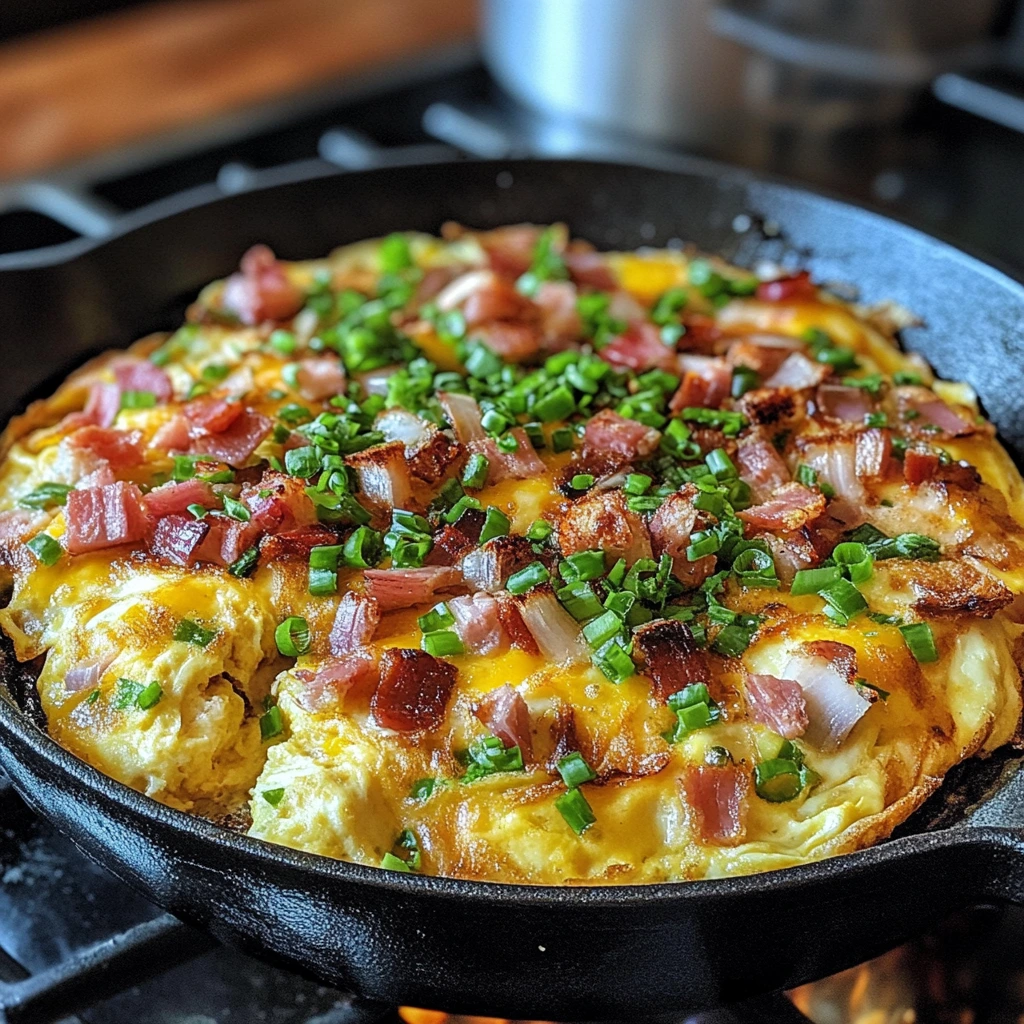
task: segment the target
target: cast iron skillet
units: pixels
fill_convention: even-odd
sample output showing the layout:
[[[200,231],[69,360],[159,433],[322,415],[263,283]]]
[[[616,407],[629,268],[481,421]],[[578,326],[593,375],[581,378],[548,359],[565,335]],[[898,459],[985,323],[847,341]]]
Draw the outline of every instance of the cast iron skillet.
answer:
[[[519,1018],[592,1019],[686,1011],[831,974],[918,933],[957,907],[984,900],[1024,900],[1024,779],[1018,754],[963,765],[896,839],[864,852],[755,877],[642,887],[547,888],[489,884],[390,873],[271,846],[163,807],[102,775],[62,750],[18,707],[12,693],[17,672],[8,671],[9,688],[0,687],[0,762],[24,797],[91,855],[169,911],[207,928],[222,940],[271,957],[370,999]],[[568,221],[574,233],[602,247],[630,248],[682,239],[741,261],[799,254],[817,280],[857,283],[865,300],[895,299],[919,313],[928,325],[906,335],[945,376],[965,377],[976,387],[1012,452],[1024,453],[1024,408],[1017,383],[1024,361],[1024,289],[1018,281],[934,239],[885,218],[811,193],[696,161],[680,160],[660,169],[573,162],[464,163],[400,168],[299,180],[191,208],[152,211],[122,234],[98,245],[76,244],[0,268],[0,323],[4,335],[0,411],[5,417],[98,347],[126,344],[145,331],[172,326],[183,301],[206,282],[230,271],[247,245],[263,240],[288,259],[321,255],[337,244],[400,229],[436,230],[447,218],[482,227],[520,221]],[[765,221],[781,225],[786,241],[765,239]]]

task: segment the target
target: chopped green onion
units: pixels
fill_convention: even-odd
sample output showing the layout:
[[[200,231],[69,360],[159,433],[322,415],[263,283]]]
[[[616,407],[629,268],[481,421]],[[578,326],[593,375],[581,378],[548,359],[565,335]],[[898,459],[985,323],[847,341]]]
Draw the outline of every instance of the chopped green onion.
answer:
[[[162,688],[158,682],[154,681],[143,688],[136,697],[134,702],[137,708],[141,710],[148,710],[155,706],[163,698],[163,692]]]
[[[714,410],[701,407],[687,407],[682,410],[681,416],[683,420],[700,424],[721,430],[727,436],[736,436],[748,423],[747,418],[738,412],[719,410]]]
[[[653,481],[651,476],[645,474],[635,473],[631,473],[627,475],[623,489],[627,494],[638,496],[645,494],[650,487]]]
[[[431,633],[447,629],[455,624],[455,618],[445,602],[440,602],[429,611],[417,619],[418,626],[423,633]]]
[[[598,649],[608,641],[620,635],[623,630],[623,619],[613,611],[608,610],[584,626],[583,634],[591,648]]]
[[[261,793],[262,798],[271,806],[276,808],[281,802],[285,793],[285,788],[281,787],[272,789],[264,790]]]
[[[201,519],[205,518],[209,510],[201,504],[197,503],[192,503],[187,506],[187,510],[197,519]]]
[[[307,653],[310,648],[310,631],[306,619],[300,616],[291,616],[279,624],[275,631],[275,639],[279,652],[283,655],[289,657],[298,657]]]
[[[613,683],[620,684],[636,674],[636,667],[628,651],[615,639],[611,639],[599,648],[592,656],[592,662]]]
[[[187,619],[182,619],[177,626],[172,638],[177,642],[185,642],[203,648],[207,647],[218,635],[218,631],[205,628],[195,621]]]
[[[703,531],[691,535],[691,541],[686,550],[687,561],[694,562],[707,555],[716,553],[721,548],[721,541],[718,534],[710,531]]]
[[[833,584],[841,578],[842,572],[837,565],[814,569],[800,570],[796,572],[791,587],[791,593],[795,596],[817,594],[824,588]]]
[[[465,370],[471,376],[480,380],[500,373],[504,365],[503,361],[495,352],[482,342],[477,342],[470,349],[464,361]]]
[[[491,774],[502,772],[523,771],[524,765],[521,751],[518,746],[505,747],[501,739],[493,735],[473,740],[464,756],[464,761],[467,765],[467,770],[462,778],[462,782],[469,783]]]
[[[575,474],[571,480],[571,487],[575,490],[586,490],[594,485],[595,479],[592,474]]]
[[[344,562],[347,566],[355,568],[369,568],[378,564],[382,558],[384,549],[382,536],[379,532],[366,526],[358,526],[345,542],[342,549]]]
[[[228,570],[230,574],[238,578],[244,578],[250,573],[257,563],[259,555],[259,550],[255,546],[246,551],[230,566]]]
[[[250,510],[241,502],[227,495],[222,495],[223,509],[226,515],[233,519],[243,522],[249,522],[251,518]]]
[[[588,550],[571,554],[560,565],[559,570],[561,575],[567,582],[584,581],[594,580],[603,575],[605,570],[605,556],[602,550]]]
[[[486,512],[484,523],[480,534],[479,543],[482,545],[490,540],[507,536],[510,530],[511,523],[507,515],[495,506],[489,506]]]
[[[450,524],[456,524],[464,513],[469,510],[482,510],[481,502],[477,498],[467,495],[463,495],[444,516],[446,522]]]
[[[669,696],[667,702],[670,709],[675,712],[677,720],[673,728],[666,733],[664,738],[671,743],[677,743],[694,731],[709,727],[721,719],[721,708],[711,697],[706,685],[702,683],[694,683]]]
[[[881,412],[872,412],[865,414],[864,421],[867,426],[873,428],[884,428],[889,424],[885,413]]]
[[[156,396],[152,391],[136,390],[126,390],[121,393],[120,406],[121,410],[132,410],[145,409],[155,407],[156,403]]]
[[[328,596],[337,592],[337,571],[325,568],[314,568],[310,566],[308,573],[308,592],[314,596]]]
[[[270,335],[268,340],[269,344],[274,350],[283,355],[288,356],[292,355],[296,351],[297,345],[297,341],[293,332],[283,329],[275,329]]]
[[[898,627],[907,645],[915,659],[920,663],[929,663],[937,661],[939,657],[931,625],[925,622],[918,622]]]
[[[805,464],[800,464],[797,468],[795,478],[797,482],[807,487],[813,487],[818,485],[818,475],[816,470],[810,466]]]
[[[594,780],[597,776],[587,763],[580,751],[573,751],[561,758],[557,763],[557,769],[568,789],[574,789],[583,784]]]
[[[62,506],[66,504],[68,494],[74,489],[69,485],[53,482],[47,482],[20,498],[18,504],[24,507],[34,509],[46,509],[56,506]]]
[[[230,367],[225,364],[210,363],[201,369],[201,375],[205,381],[218,382],[224,380],[230,372]]]
[[[884,383],[884,379],[881,374],[870,374],[860,378],[850,377],[844,377],[842,381],[843,385],[850,387],[856,387],[867,391],[873,396],[878,396],[881,392],[882,387]]]
[[[575,448],[575,433],[570,427],[562,427],[554,430],[551,436],[552,449],[556,453],[572,450]]]
[[[524,594],[538,585],[548,582],[550,574],[545,566],[540,561],[535,561],[509,576],[506,585],[508,592],[514,595]]]
[[[603,613],[604,609],[589,583],[584,581],[572,582],[556,592],[556,598],[577,621],[585,622]]]
[[[396,856],[390,852],[386,852],[381,860],[380,867],[384,869],[406,873],[411,873],[412,870],[407,862]]]
[[[399,232],[395,232],[385,237],[381,243],[378,252],[378,260],[382,272],[386,274],[395,274],[414,266],[410,245],[405,235]]]
[[[421,647],[427,653],[435,657],[444,657],[465,654],[465,648],[461,638],[452,630],[442,629],[433,632],[425,633],[421,640]]]
[[[873,558],[869,550],[864,544],[855,542],[845,542],[836,546],[833,552],[832,557],[839,567],[847,573],[851,581],[856,584],[865,582],[873,576]]]
[[[268,708],[266,712],[260,717],[259,722],[261,738],[264,742],[282,733],[284,728],[280,708],[275,705]]]
[[[343,545],[319,545],[310,549],[309,556],[309,568],[314,569],[325,569],[336,570],[343,551]]]
[[[819,595],[837,612],[845,619],[849,619],[867,610],[868,606],[867,602],[855,585],[845,578],[841,578],[819,590]]]
[[[499,450],[508,453],[517,451],[519,447],[519,442],[517,437],[511,433],[506,433],[496,439],[496,444]]]
[[[794,761],[781,758],[774,758],[760,762],[755,766],[754,773],[755,793],[767,802],[776,803],[787,802],[797,797],[803,789],[804,784],[800,766]]]
[[[576,410],[576,402],[572,393],[565,384],[559,386],[541,398],[534,404],[532,412],[540,421],[547,423],[568,418]]]
[[[570,790],[555,800],[555,806],[565,821],[577,835],[581,835],[597,821],[592,809],[580,789],[575,788]]]
[[[438,786],[438,780],[434,778],[423,778],[413,783],[410,792],[410,798],[423,801],[429,798]]]
[[[898,385],[921,385],[923,382],[921,375],[915,372],[901,370],[894,373],[892,377],[894,383]]]
[[[734,367],[731,385],[731,397],[739,398],[759,385],[759,376],[757,372],[745,366]]]
[[[714,449],[705,456],[705,463],[717,479],[722,480],[736,477],[738,473],[736,466],[723,449]]]
[[[63,553],[63,549],[59,542],[51,536],[45,533],[41,533],[27,542],[27,547],[44,566],[52,566],[59,560]]]
[[[479,489],[483,487],[487,481],[490,465],[488,458],[480,453],[473,453],[467,462],[462,477],[461,483],[465,488]]]
[[[756,547],[751,547],[743,550],[733,560],[732,571],[742,584],[748,587],[765,587],[769,588],[778,587],[779,583],[773,558],[770,554]]]
[[[305,446],[287,451],[284,457],[284,465],[288,474],[308,479],[315,475],[321,468],[321,457],[314,446]]]
[[[755,626],[753,629],[738,622],[734,622],[726,625],[721,629],[712,644],[713,650],[728,657],[738,657],[746,650],[752,639]]]
[[[532,542],[539,543],[545,541],[552,533],[554,529],[551,523],[543,519],[532,522],[525,535],[528,540]]]

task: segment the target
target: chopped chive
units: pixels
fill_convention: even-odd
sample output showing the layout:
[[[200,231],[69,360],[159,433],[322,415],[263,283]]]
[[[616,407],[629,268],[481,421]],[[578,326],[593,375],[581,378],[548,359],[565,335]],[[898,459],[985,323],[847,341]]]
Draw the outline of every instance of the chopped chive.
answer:
[[[834,610],[847,619],[851,618],[867,610],[868,606],[867,602],[855,585],[845,578],[841,578],[821,589],[818,593]]]
[[[592,656],[592,662],[613,683],[620,684],[636,674],[636,667],[628,651],[615,639],[611,639],[599,648]]]
[[[791,587],[791,593],[795,596],[817,594],[824,588],[838,581],[841,577],[841,570],[837,565],[815,569],[799,570],[795,575]]]
[[[552,533],[554,529],[551,523],[543,519],[539,519],[532,523],[525,534],[526,538],[532,542],[539,543],[545,541]]]
[[[308,592],[314,596],[328,596],[337,592],[337,572],[331,569],[310,567],[308,573]]]
[[[485,514],[485,520],[480,535],[479,541],[481,545],[492,539],[503,537],[509,534],[511,523],[507,515],[495,506],[489,506]]]
[[[203,519],[207,515],[209,510],[204,506],[198,503],[192,503],[187,506],[187,510],[197,519]]]
[[[272,789],[264,790],[261,793],[262,798],[271,806],[276,808],[281,802],[285,793],[285,789],[281,787]]]
[[[597,776],[587,763],[580,751],[573,751],[561,758],[557,763],[557,769],[568,789],[574,789],[587,782],[594,780]]]
[[[384,549],[382,536],[378,531],[366,526],[358,526],[345,542],[342,549],[344,562],[347,566],[355,568],[369,568],[378,564],[383,556]]]
[[[249,575],[257,563],[259,555],[259,549],[253,546],[246,551],[230,566],[228,570],[230,574],[238,578],[243,578]]]
[[[713,449],[705,458],[705,463],[718,480],[723,480],[737,477],[738,473],[737,468],[728,455],[723,449]]]
[[[155,706],[163,698],[163,692],[162,688],[158,682],[154,681],[143,688],[137,695],[134,702],[137,708],[141,710],[148,710]]]
[[[631,473],[627,475],[623,490],[628,494],[638,496],[645,494],[650,487],[653,481],[649,475],[637,473]]]
[[[408,863],[390,852],[386,852],[381,860],[380,867],[384,869],[406,873],[411,873],[412,870]]]
[[[307,653],[310,648],[310,636],[309,627],[306,619],[300,616],[291,616],[279,624],[275,631],[275,639],[279,652],[283,655],[289,657],[298,657]]]
[[[20,498],[18,502],[22,507],[42,510],[57,506],[62,506],[66,504],[68,494],[74,489],[69,485],[53,482],[47,482]]]
[[[452,630],[444,629],[424,634],[421,640],[421,647],[427,653],[435,657],[442,657],[465,654],[465,648],[461,638]]]
[[[418,626],[423,633],[430,633],[449,628],[455,624],[455,618],[445,602],[440,602],[429,611],[417,619]]]
[[[931,624],[924,622],[918,622],[898,627],[907,645],[915,659],[920,663],[929,663],[937,661],[939,656],[935,643]]]
[[[203,648],[207,647],[218,635],[218,631],[205,628],[195,621],[183,618],[178,624],[172,638],[177,642],[185,642]]]
[[[537,401],[534,405],[532,412],[540,421],[547,423],[568,418],[576,410],[576,402],[571,391],[566,385],[562,384]]]
[[[433,793],[438,784],[438,780],[434,778],[423,778],[413,783],[410,792],[410,798],[423,801],[429,798]]]
[[[761,762],[755,766],[754,773],[755,791],[760,798],[772,803],[787,802],[798,797],[804,786],[804,781],[800,766],[795,761],[781,758],[773,758]]]
[[[225,379],[230,372],[230,366],[223,364],[211,363],[202,368],[201,375],[204,380],[214,382],[218,382]]]
[[[564,794],[555,800],[555,806],[565,821],[577,835],[581,835],[596,822],[596,818],[591,807],[579,788],[569,790]]]
[[[524,594],[540,584],[548,582],[550,574],[545,566],[540,561],[535,561],[509,576],[506,585],[508,592],[514,595]]]
[[[336,570],[344,549],[343,545],[319,545],[310,549],[308,562],[310,569],[323,569]]]
[[[583,634],[591,648],[598,649],[610,640],[618,636],[622,633],[624,626],[622,618],[613,611],[608,610],[584,626]]]
[[[577,621],[585,622],[603,613],[604,609],[589,583],[584,581],[572,582],[556,592],[556,598]]]
[[[691,535],[691,541],[686,550],[687,561],[694,562],[707,555],[714,554],[721,548],[721,541],[718,534],[710,531],[704,531]]]
[[[269,336],[268,343],[274,350],[283,355],[288,356],[292,355],[296,351],[297,345],[297,341],[294,333],[284,329],[275,329]]]
[[[718,634],[712,644],[712,649],[728,657],[737,657],[745,651],[751,642],[752,636],[751,630],[735,622],[724,626]]]
[[[156,403],[156,396],[152,391],[136,390],[126,390],[121,393],[120,406],[121,410],[132,410],[145,409],[155,407]]]
[[[593,486],[595,479],[592,474],[575,474],[571,480],[571,487],[575,490],[586,490]]]
[[[490,465],[488,458],[480,453],[474,453],[467,462],[461,481],[463,487],[475,489],[481,489],[487,481]]]
[[[833,552],[832,557],[839,567],[846,572],[852,582],[856,584],[865,582],[873,576],[873,558],[869,550],[864,544],[855,542],[845,542],[836,546]]]
[[[274,704],[260,717],[259,723],[261,738],[264,742],[282,733],[284,728],[280,708]]]
[[[572,429],[568,427],[562,427],[554,430],[551,436],[552,449],[556,453],[573,450],[575,447],[576,436]]]
[[[222,495],[223,510],[227,516],[238,521],[247,522],[251,521],[251,514],[249,509],[241,502],[227,495]]]
[[[45,533],[41,533],[27,542],[27,547],[44,566],[52,566],[59,560],[63,553],[63,549],[59,542],[51,536]]]

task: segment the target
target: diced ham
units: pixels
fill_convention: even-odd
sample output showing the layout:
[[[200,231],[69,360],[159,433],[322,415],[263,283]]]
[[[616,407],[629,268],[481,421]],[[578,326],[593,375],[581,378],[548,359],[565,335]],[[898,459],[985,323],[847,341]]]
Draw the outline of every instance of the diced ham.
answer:
[[[907,420],[909,428],[916,433],[924,428],[930,436],[948,438],[964,436],[978,432],[979,427],[966,414],[962,415],[953,409],[928,388],[917,385],[904,385],[895,389],[895,397],[901,418]],[[939,428],[937,433],[929,428]],[[908,414],[916,414],[912,420]]]
[[[805,270],[789,276],[759,284],[755,293],[757,300],[767,302],[806,301],[814,300],[817,296],[817,290],[811,280],[810,273]]]
[[[355,471],[361,492],[367,503],[379,509],[388,510],[407,506],[412,498],[412,482],[409,467],[406,461],[405,447],[399,440],[376,445],[346,457],[346,463]]]
[[[857,447],[855,437],[848,435],[839,435],[832,437],[825,436],[820,441],[812,437],[798,440],[802,461],[816,471],[819,479],[830,485],[835,494],[855,503],[860,502],[864,496],[863,486],[857,474]]]
[[[788,388],[799,390],[816,387],[829,375],[829,369],[826,365],[816,362],[801,352],[793,352],[782,363],[776,372],[763,383],[765,388]]]
[[[580,630],[580,626],[558,601],[551,587],[546,584],[534,588],[523,596],[516,598],[523,621],[532,635],[541,654],[550,661],[560,664],[579,663],[590,660],[590,652]]]
[[[64,538],[65,547],[72,555],[139,541],[148,533],[148,521],[143,505],[141,492],[135,484],[116,482],[104,486],[73,490],[68,495],[65,512],[67,528]]]
[[[775,491],[791,480],[788,468],[775,447],[767,438],[755,432],[742,439],[737,447],[736,460],[740,478],[750,486],[754,502],[764,502],[770,499]]]
[[[220,433],[228,429],[242,414],[244,408],[241,402],[227,400],[209,395],[201,395],[185,403],[183,411],[190,424],[190,434],[194,438]]]
[[[114,659],[112,652],[76,664],[67,671],[64,678],[65,687],[68,693],[95,689],[99,684],[104,674]]]
[[[802,688],[797,682],[765,674],[747,674],[746,679],[746,692],[754,720],[766,726],[779,735],[787,739],[793,739],[803,734],[808,726],[806,702]]]
[[[381,612],[377,601],[372,597],[349,591],[344,594],[339,604],[329,637],[330,652],[337,657],[352,653],[370,642],[379,624]]]
[[[791,352],[801,350],[803,346],[799,340],[782,335],[755,334],[739,338],[730,345],[726,355],[727,362],[734,368],[745,367],[756,372],[762,380],[769,378],[776,372]]]
[[[447,604],[455,621],[454,628],[468,651],[480,655],[494,655],[507,649],[509,641],[501,621],[497,600],[489,593],[479,592],[473,595],[450,598]]]
[[[652,549],[650,536],[641,516],[629,509],[623,491],[617,490],[587,494],[572,502],[557,520],[557,535],[559,547],[564,556],[587,550],[602,550],[610,560],[609,565],[619,558],[624,558],[629,566],[641,558],[652,558]]]
[[[190,515],[171,514],[163,517],[156,524],[150,548],[152,553],[180,565],[187,566],[193,565],[197,560],[197,552],[209,533],[210,527],[206,521],[196,519]]]
[[[381,612],[423,604],[433,599],[439,591],[460,586],[463,581],[462,573],[457,569],[450,567],[431,567],[379,570],[366,570],[364,574],[367,594],[376,600]]]
[[[295,381],[303,398],[309,401],[322,401],[343,393],[346,382],[344,370],[337,358],[330,356],[303,359],[299,362]]]
[[[481,546],[471,548],[461,559],[460,568],[466,582],[476,589],[494,593],[503,589],[509,576],[538,559],[531,545],[521,534],[491,539]]]
[[[855,461],[857,476],[863,479],[879,479],[885,476],[891,460],[892,440],[890,431],[886,429],[872,428],[857,434]]]
[[[226,280],[221,298],[222,308],[236,315],[243,324],[254,325],[269,320],[279,321],[289,319],[301,309],[304,299],[303,291],[290,282],[282,265],[266,245],[255,245],[244,254],[241,261],[241,270]]]
[[[823,383],[818,387],[815,397],[815,404],[819,413],[828,418],[845,422],[859,424],[864,422],[864,417],[871,412],[873,407],[870,396],[865,389],[846,385]]]
[[[594,457],[622,464],[649,456],[656,451],[661,439],[660,432],[637,421],[629,419],[610,409],[606,409],[599,412],[588,421],[584,430],[583,461],[587,462]]]
[[[192,451],[201,454],[205,454],[214,459],[235,467],[242,467],[249,459],[255,450],[270,431],[273,422],[261,413],[246,408],[225,430],[196,438],[192,444]]]
[[[518,746],[525,761],[529,762],[532,757],[532,737],[529,710],[521,694],[510,685],[506,684],[486,694],[474,710],[476,717],[496,736],[508,747]]]
[[[654,695],[663,703],[671,695],[696,682],[708,682],[710,678],[710,668],[706,654],[697,644],[688,626],[679,620],[662,619],[645,624],[638,628],[634,634],[634,653],[638,658],[646,674],[652,678]]]
[[[624,333],[615,338],[598,353],[601,358],[615,366],[628,368],[641,372],[655,367],[674,373],[677,369],[677,358],[674,347],[667,345],[662,341],[658,328],[653,324],[646,322],[636,322],[630,324]]]
[[[789,586],[798,571],[819,565],[823,557],[808,535],[809,528],[791,532],[755,532],[750,539],[760,539],[766,543],[775,564],[776,574],[783,585]],[[835,544],[828,544],[829,550]]]
[[[705,356],[684,355],[679,357],[684,373],[680,386],[671,399],[669,408],[675,413],[689,407],[718,408],[730,395],[732,379],[732,369],[725,359]]]
[[[543,229],[537,225],[527,224],[505,226],[481,233],[475,237],[487,254],[491,267],[500,273],[515,278],[528,270],[532,262],[534,253]],[[561,250],[564,246],[564,239],[555,239],[555,250]]]
[[[250,548],[255,544],[261,531],[259,524],[252,522],[243,522],[217,514],[206,516],[203,521],[208,524],[209,530],[206,536],[194,554],[194,561],[204,562],[225,566],[233,564]]]
[[[836,750],[871,706],[853,684],[856,670],[856,651],[846,645],[826,641],[828,648],[823,648],[819,645],[807,645],[807,652],[792,656],[783,671],[784,676],[799,683],[804,693],[809,724],[805,734],[807,741],[823,750]],[[852,660],[853,674],[850,670]]]
[[[826,499],[820,492],[811,490],[797,482],[791,482],[777,489],[769,500],[736,513],[744,522],[761,529],[791,531],[798,530],[807,523],[815,519],[825,511]]]
[[[529,300],[518,292],[511,281],[488,269],[473,269],[458,277],[444,288],[435,299],[438,310],[447,311],[461,308],[468,328],[472,328],[496,320],[517,320],[532,313]]]
[[[186,514],[190,505],[197,504],[209,509],[215,507],[219,504],[211,484],[197,478],[181,482],[170,482],[157,487],[144,496],[144,503],[147,514],[155,520],[170,514]]]
[[[371,699],[371,710],[376,723],[383,727],[400,731],[410,731],[436,728],[442,723],[456,678],[456,670],[453,665],[419,650],[392,648],[383,652],[380,659],[380,679]]]
[[[654,553],[658,558],[666,554],[673,559],[673,573],[686,587],[697,587],[715,571],[716,555],[710,554],[690,563],[686,554],[692,532],[703,527],[703,515],[692,504],[698,493],[694,484],[687,484],[677,492],[666,499],[655,513],[648,526]]]
[[[97,382],[91,386],[86,404],[82,414],[71,414],[78,417],[83,424],[93,424],[100,427],[109,427],[114,421],[120,409],[121,397],[121,390],[116,383]]]
[[[438,392],[438,399],[459,440],[462,444],[485,439],[487,436],[481,424],[482,412],[475,398],[469,395],[451,392]]]
[[[374,656],[368,651],[354,651],[329,660],[321,665],[310,679],[300,676],[304,684],[297,700],[306,711],[315,712],[342,701],[349,691],[356,687],[378,680],[378,665]]]
[[[574,284],[564,281],[546,281],[540,285],[534,298],[534,303],[540,309],[541,327],[548,348],[559,347],[578,338],[582,330],[582,322],[577,310],[577,292]]]
[[[129,358],[115,360],[110,366],[120,391],[136,391],[152,393],[158,403],[165,403],[173,399],[173,388],[170,378],[163,370],[148,360]]]
[[[86,426],[77,430],[66,438],[65,444],[70,448],[85,452],[94,458],[102,461],[112,469],[116,470],[138,466],[145,460],[141,444],[141,434],[136,431],[127,431],[96,426]]]
[[[745,838],[748,803],[749,777],[738,765],[728,764],[720,767],[705,765],[692,765],[685,768],[680,778],[680,788],[685,803],[692,816],[701,842],[730,847],[739,843]]]
[[[489,465],[487,484],[492,485],[507,479],[523,480],[542,475],[547,468],[538,456],[528,436],[521,427],[511,429],[508,433],[517,439],[518,445],[514,451],[507,452],[499,448],[495,440],[491,438],[470,442],[467,446],[470,452],[483,454],[487,457]]]
[[[189,420],[183,414],[175,413],[155,431],[150,443],[151,448],[180,453],[189,450],[191,439]]]
[[[305,492],[305,480],[272,470],[267,470],[257,483],[244,485],[240,499],[250,510],[252,521],[258,523],[264,531],[290,530],[296,525],[312,525],[318,522],[316,509]]]
[[[684,330],[684,335],[678,343],[678,349],[687,352],[699,352],[707,355],[715,353],[721,348],[722,331],[714,318],[705,314],[688,312],[684,312],[681,317]]]
[[[939,456],[936,452],[910,447],[905,453],[903,463],[903,475],[907,483],[916,486],[934,477],[939,467],[940,461]]]
[[[591,250],[570,248],[563,253],[563,259],[574,283],[579,286],[584,286],[603,291],[611,291],[616,287],[617,283],[604,254]]]

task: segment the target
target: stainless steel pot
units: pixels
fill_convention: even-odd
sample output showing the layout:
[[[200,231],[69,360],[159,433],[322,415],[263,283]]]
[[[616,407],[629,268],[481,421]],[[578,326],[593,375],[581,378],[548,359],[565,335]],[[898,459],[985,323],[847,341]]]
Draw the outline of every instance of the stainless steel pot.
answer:
[[[990,63],[997,46],[992,37],[1010,0],[620,0],[484,0],[484,50],[494,76],[514,97],[546,114],[650,138],[680,142],[735,154],[741,146],[757,145],[757,133],[784,125],[817,132],[898,118],[917,95],[940,73]]]

